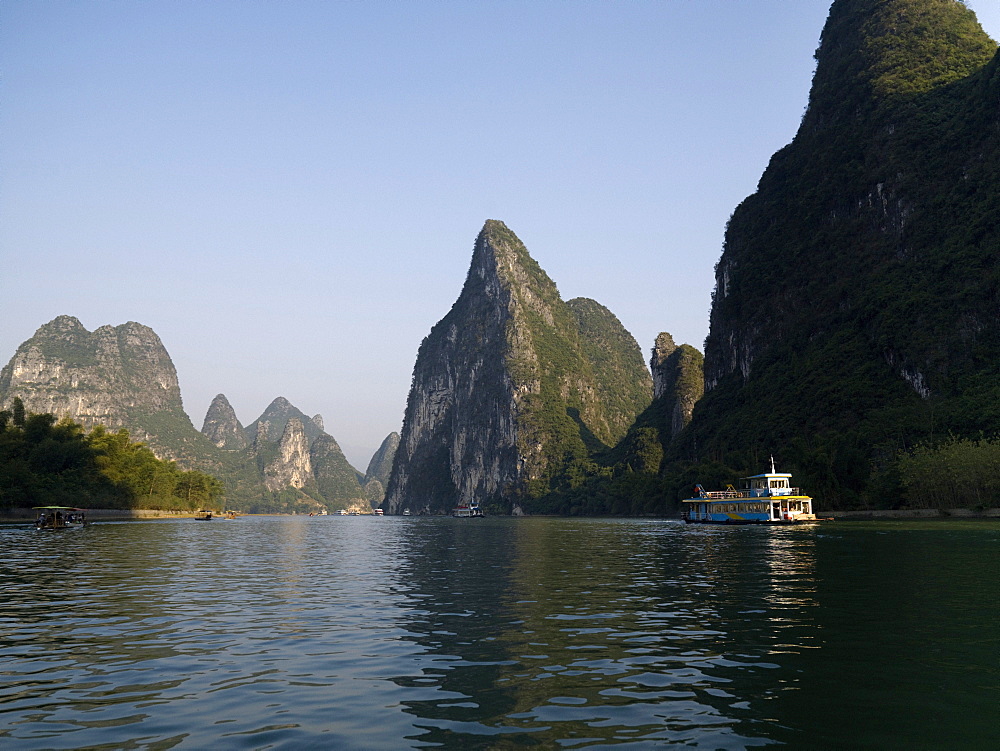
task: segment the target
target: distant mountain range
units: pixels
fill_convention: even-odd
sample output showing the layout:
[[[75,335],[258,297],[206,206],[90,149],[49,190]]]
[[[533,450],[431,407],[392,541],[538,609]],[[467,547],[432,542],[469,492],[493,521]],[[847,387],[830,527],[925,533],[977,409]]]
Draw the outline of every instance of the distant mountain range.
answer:
[[[818,498],[818,508],[883,507],[928,500],[928,482],[912,469],[919,454],[925,478],[964,472],[979,504],[995,502],[979,493],[996,471],[985,449],[1000,448],[1000,57],[968,7],[956,0],[834,0],[823,32],[808,106],[793,142],[774,154],[757,187],[732,215],[719,263],[704,354],[662,332],[653,344],[648,370],[640,347],[610,310],[588,298],[563,301],[555,284],[505,223],[488,220],[476,239],[465,283],[450,311],[430,331],[418,350],[401,433],[389,435],[363,475],[350,466],[318,415],[310,417],[280,397],[246,429],[222,394],[215,398],[199,433],[183,412],[175,369],[155,333],[136,322],[87,332],[74,317],[60,316],[27,340],[0,374],[0,407],[19,396],[31,410],[71,416],[89,425],[125,426],[163,456],[218,475],[245,508],[292,510],[380,504],[389,513],[446,513],[459,504],[479,503],[494,513],[634,514],[670,512],[695,483],[726,484],[775,462]]]
[[[29,411],[51,413],[59,417],[69,417],[89,428],[100,423],[112,429],[126,428],[134,440],[144,440],[158,456],[216,475],[226,483],[228,505],[246,511],[314,511],[346,508],[371,509],[371,501],[381,502],[376,488],[362,489],[365,477],[350,466],[335,439],[324,431],[321,416],[307,417],[282,397],[276,398],[256,421],[244,429],[224,394],[218,394],[208,409],[201,433],[197,431],[184,411],[175,368],[159,337],[149,328],[133,322],[89,332],[72,316],[60,316],[42,327],[20,347],[0,375],[0,405],[9,405],[18,396]],[[379,462],[391,461],[390,450],[382,447]]]

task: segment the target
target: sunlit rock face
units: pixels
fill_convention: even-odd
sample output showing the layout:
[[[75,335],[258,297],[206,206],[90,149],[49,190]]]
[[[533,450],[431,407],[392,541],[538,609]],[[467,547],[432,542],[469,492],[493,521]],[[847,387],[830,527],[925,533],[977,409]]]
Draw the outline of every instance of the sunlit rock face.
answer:
[[[201,432],[218,447],[228,450],[243,450],[249,445],[244,427],[240,423],[232,406],[223,394],[219,394],[213,400],[207,412]]]
[[[176,370],[158,335],[150,328],[133,321],[114,327],[107,325],[90,332],[73,316],[60,316],[38,329],[32,337],[23,343],[0,373],[0,402],[6,407],[18,396],[29,411],[70,418],[89,428],[100,423],[110,429],[127,428],[135,440],[145,440],[160,457],[177,458],[189,452],[197,434],[183,408]]]
[[[250,440],[254,440],[258,433],[258,428],[263,426],[266,439],[273,442],[279,441],[289,420],[293,417],[299,419],[310,441],[314,440],[324,433],[322,416],[317,414],[313,417],[308,416],[283,397],[278,395],[268,406],[259,418],[245,428],[246,434]]]
[[[501,221],[487,221],[475,244],[471,265],[462,292],[449,313],[431,331],[419,349],[400,439],[387,489],[385,507],[388,512],[445,512],[460,503],[477,502],[512,511],[544,492],[563,461],[584,456],[596,444],[613,442],[648,402],[650,385],[638,345],[624,332],[637,354],[636,378],[645,380],[645,387],[636,390],[640,404],[628,404],[626,416],[618,406],[608,407],[604,395],[616,392],[597,378],[598,365],[591,360],[598,355],[581,344],[581,324],[572,308],[562,301],[554,283],[530,256],[522,243]],[[602,312],[580,305],[582,318],[592,323],[591,313],[601,319]]]
[[[312,465],[310,457],[309,442],[302,421],[298,418],[292,417],[287,422],[279,443],[276,456],[264,467],[265,485],[269,491],[278,491],[285,487],[303,488],[312,477]]]
[[[23,343],[0,375],[0,390],[5,406],[15,397],[20,397],[29,411],[48,412],[60,417],[67,416],[88,426],[100,423],[110,427],[126,425],[130,410],[139,408],[152,412],[181,407],[181,398],[175,369],[159,337],[148,327],[132,322],[115,327],[103,326],[92,332],[87,331],[75,317],[61,316],[39,328],[32,338]]]

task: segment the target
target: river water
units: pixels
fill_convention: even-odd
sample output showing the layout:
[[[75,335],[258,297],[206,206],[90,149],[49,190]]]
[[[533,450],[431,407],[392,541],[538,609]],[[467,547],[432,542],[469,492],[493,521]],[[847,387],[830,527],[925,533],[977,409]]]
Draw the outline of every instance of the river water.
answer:
[[[244,517],[236,520],[99,523],[81,530],[38,532],[27,526],[0,527],[0,748],[33,749],[504,749],[657,748],[740,749],[779,744],[796,749],[1000,749],[1000,523],[991,521],[825,522],[788,528],[687,526],[671,520],[337,517]]]

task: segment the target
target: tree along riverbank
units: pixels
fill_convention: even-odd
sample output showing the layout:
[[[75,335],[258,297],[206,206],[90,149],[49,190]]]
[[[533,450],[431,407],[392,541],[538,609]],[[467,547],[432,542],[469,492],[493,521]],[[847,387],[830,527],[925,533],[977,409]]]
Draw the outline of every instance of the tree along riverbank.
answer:
[[[161,509],[96,509],[84,508],[88,522],[103,521],[113,521],[175,519],[194,518],[194,511],[167,510]],[[33,522],[38,516],[38,510],[31,508],[9,508],[0,511],[0,523],[12,524]]]

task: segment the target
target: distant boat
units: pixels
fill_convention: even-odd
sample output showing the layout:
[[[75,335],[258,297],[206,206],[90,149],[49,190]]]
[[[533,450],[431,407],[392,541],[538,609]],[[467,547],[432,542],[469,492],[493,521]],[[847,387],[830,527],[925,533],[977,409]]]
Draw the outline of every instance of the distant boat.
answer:
[[[409,509],[405,509],[402,513],[403,516],[410,516],[411,514],[410,510]]]
[[[380,508],[375,508],[373,513],[377,516],[384,516],[384,510]]]
[[[687,506],[681,514],[687,523],[746,524],[790,524],[816,520],[813,510],[811,498],[800,493],[800,489],[790,486],[791,474],[776,472],[772,456],[770,472],[743,478],[745,487],[737,490],[731,486],[721,491],[705,491],[700,484],[695,487],[696,496],[681,501]]]
[[[211,520],[213,517],[213,512],[209,510],[199,509],[194,514],[194,520]]]
[[[40,511],[35,521],[36,529],[61,529],[82,527],[87,525],[85,510],[81,508],[61,506],[39,506],[33,508]]]
[[[471,503],[461,503],[453,509],[452,516],[461,518],[478,517],[485,516],[477,502],[473,502]]]
[[[349,512],[345,509],[341,509],[339,512],[340,515],[344,516],[349,515]]]

